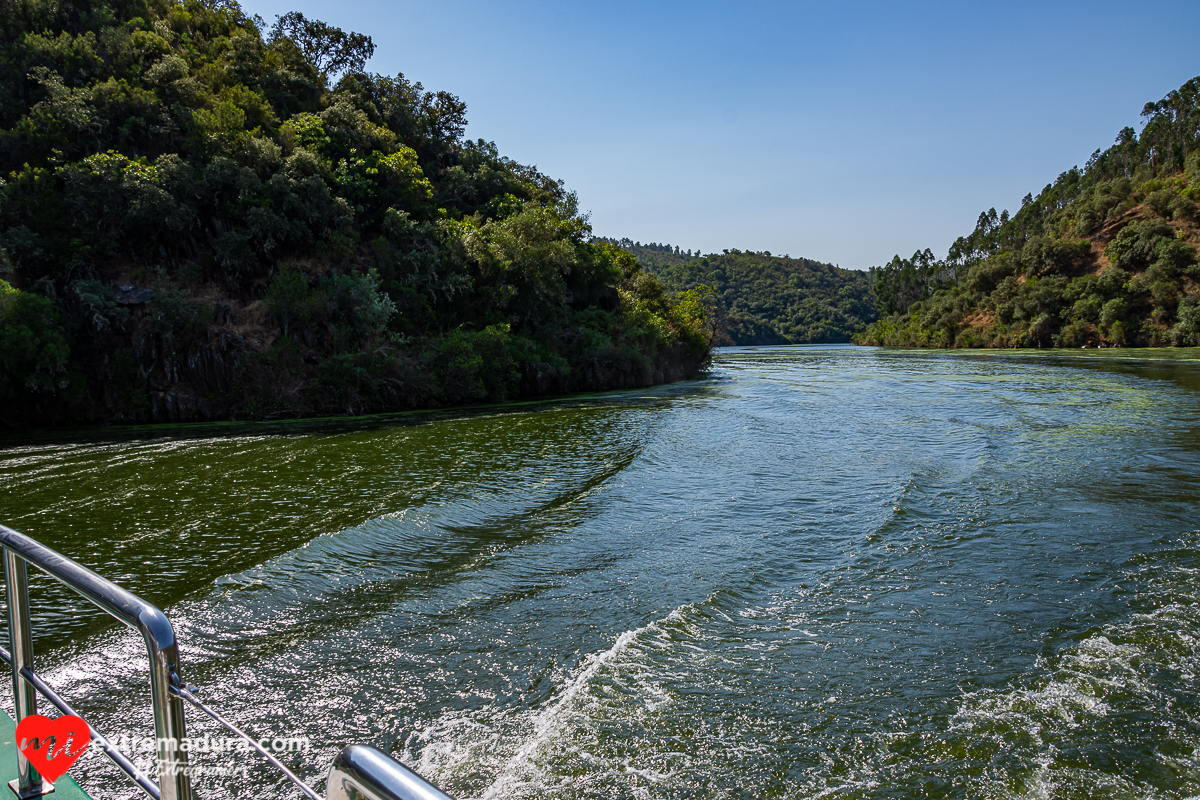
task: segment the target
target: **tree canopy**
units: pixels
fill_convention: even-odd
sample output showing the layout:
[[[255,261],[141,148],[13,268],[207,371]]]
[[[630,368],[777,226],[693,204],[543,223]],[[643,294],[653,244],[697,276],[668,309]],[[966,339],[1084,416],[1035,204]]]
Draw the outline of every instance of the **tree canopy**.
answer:
[[[370,37],[354,32],[348,33],[320,21],[307,19],[302,13],[293,11],[280,16],[271,30],[270,43],[279,45],[285,38],[298,47],[305,58],[321,72],[333,75],[348,72],[365,72],[366,63],[373,55],[375,48]]]
[[[667,291],[620,248],[592,240],[588,220],[564,184],[501,155],[492,142],[465,139],[466,106],[459,98],[407,78],[366,72],[374,41],[291,11],[269,28],[229,0],[6,0],[0,25],[0,291],[11,297],[0,311],[0,341],[21,343],[0,361],[5,421],[190,419],[379,410],[651,383],[693,374],[706,359],[711,336],[703,304]]]

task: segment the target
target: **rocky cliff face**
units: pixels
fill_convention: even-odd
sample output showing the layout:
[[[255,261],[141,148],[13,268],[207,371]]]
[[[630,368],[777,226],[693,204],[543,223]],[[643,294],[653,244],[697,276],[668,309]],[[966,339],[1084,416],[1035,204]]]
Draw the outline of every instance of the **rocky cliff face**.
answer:
[[[76,340],[88,343],[83,373],[72,375],[72,400],[66,405],[25,408],[20,415],[0,414],[0,422],[9,427],[42,424],[150,423],[299,417],[316,414],[361,414],[643,387],[685,379],[699,374],[708,356],[682,347],[651,357],[632,351],[581,359],[568,369],[562,360],[467,360],[440,343],[418,340],[383,346],[375,354],[338,354],[325,351],[312,334],[283,337],[280,329],[271,326],[261,302],[241,303],[229,298],[207,303],[192,302],[187,308],[204,307],[207,319],[171,319],[155,308],[153,291],[125,285],[117,288],[112,302],[89,316],[81,313],[87,327],[76,331]],[[98,302],[78,294],[64,301],[80,306]],[[503,380],[510,380],[509,390],[494,388]]]

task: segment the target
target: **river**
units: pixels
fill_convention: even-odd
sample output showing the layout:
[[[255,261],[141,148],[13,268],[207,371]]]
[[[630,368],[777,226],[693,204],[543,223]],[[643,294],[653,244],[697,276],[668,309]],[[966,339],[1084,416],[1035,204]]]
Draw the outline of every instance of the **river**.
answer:
[[[1200,486],[1200,351],[928,352],[829,346],[721,349],[705,378],[653,389],[496,408],[345,420],[96,429],[10,436],[0,450],[0,521],[41,540],[164,608],[180,633],[184,677],[215,707],[259,736],[307,737],[310,747],[284,759],[317,786],[339,747],[356,741],[382,747],[461,798],[1185,798],[1200,795]],[[35,578],[37,653],[48,680],[109,737],[150,735],[145,659],[138,639]],[[247,790],[214,775],[196,778],[200,798],[297,796],[247,757],[195,753],[193,763],[248,765]],[[99,798],[140,796],[94,752],[71,771]],[[193,712],[189,732],[222,734]]]

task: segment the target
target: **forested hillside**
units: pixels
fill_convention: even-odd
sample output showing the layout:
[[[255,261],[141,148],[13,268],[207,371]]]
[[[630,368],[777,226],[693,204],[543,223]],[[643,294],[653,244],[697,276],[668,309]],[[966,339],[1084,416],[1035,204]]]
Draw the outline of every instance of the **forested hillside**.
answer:
[[[667,267],[680,264],[701,256],[699,249],[694,251],[663,243],[642,243],[625,238],[621,239],[600,238],[596,240],[618,246],[634,255],[639,264],[652,273],[657,273]]]
[[[926,250],[873,271],[878,305],[883,318],[858,338],[861,343],[902,346],[975,347],[1200,346],[1200,272],[1196,244],[1200,242],[1197,202],[1200,198],[1200,81],[1199,77],[1143,108],[1144,130],[1122,129],[1113,147],[1095,152],[1085,167],[1067,170],[1035,197],[1028,195],[1017,213],[989,211],[980,215],[975,232],[956,241],[942,261]]]
[[[373,40],[290,13],[269,26],[246,16],[236,3],[156,0],[2,0],[0,43],[0,422],[167,420],[362,412],[648,384],[694,374],[708,356],[711,333],[700,294],[675,297],[619,247],[591,240],[589,223],[563,184],[500,155],[492,143],[465,140],[466,108],[458,98],[405,78],[367,73]]]
[[[844,269],[811,260],[774,256],[766,252],[743,252],[736,249],[696,258],[674,253],[652,253],[638,258],[644,266],[674,291],[682,291],[704,286],[713,287],[718,311],[718,325],[724,341],[738,345],[849,342],[854,334],[876,318],[870,275],[866,272]]]

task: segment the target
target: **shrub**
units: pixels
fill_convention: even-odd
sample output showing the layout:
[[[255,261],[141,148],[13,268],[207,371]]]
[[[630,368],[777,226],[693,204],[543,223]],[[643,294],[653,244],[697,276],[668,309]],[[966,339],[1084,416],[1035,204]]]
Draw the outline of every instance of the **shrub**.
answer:
[[[309,277],[294,264],[286,264],[281,267],[268,287],[264,300],[268,310],[280,325],[284,336],[300,332],[325,314],[326,310],[323,298],[310,283]]]
[[[1163,239],[1175,240],[1175,232],[1164,220],[1157,220],[1134,221],[1124,227],[1108,245],[1105,250],[1105,254],[1112,263],[1122,269],[1135,272],[1144,271],[1156,258],[1156,245]]]
[[[1172,219],[1190,221],[1196,218],[1197,205],[1194,201],[1182,195],[1177,195],[1171,202],[1169,208]]]
[[[974,292],[990,293],[1006,278],[1015,274],[1020,268],[1020,264],[1013,253],[1003,253],[981,261],[970,268],[964,279],[964,283],[968,290]]]
[[[441,379],[444,402],[482,401],[501,401],[515,396],[520,375],[514,355],[514,348],[508,325],[492,325],[481,331],[456,330],[438,342],[431,360]]]
[[[10,403],[30,399],[30,395],[43,395],[52,394],[66,387],[66,367],[69,354],[69,346],[61,327],[61,318],[47,298],[13,289],[7,282],[0,280],[0,396]]]
[[[73,299],[79,311],[77,318],[82,317],[91,332],[102,333],[114,328],[121,329],[132,319],[128,308],[115,303],[112,288],[98,281],[90,280],[80,280],[72,283],[69,288],[68,297]]]
[[[185,289],[166,288],[158,290],[152,299],[148,301],[145,322],[147,330],[158,335],[161,341],[163,355],[167,357],[185,351],[190,344],[204,333],[208,321],[212,318],[213,312],[210,306],[189,301]]]
[[[1050,238],[1034,238],[1027,243],[1021,254],[1021,258],[1026,267],[1026,274],[1033,276],[1065,274],[1072,274],[1086,265],[1091,260],[1091,243],[1085,240],[1073,240]]]
[[[1169,218],[1171,215],[1171,204],[1176,195],[1167,189],[1160,189],[1149,194],[1146,199],[1146,204],[1150,206],[1159,217]]]
[[[1176,346],[1200,346],[1200,306],[1189,298],[1182,301],[1178,308],[1178,321],[1170,333],[1171,343]]]
[[[1060,347],[1077,347],[1094,346],[1099,344],[1099,336],[1096,326],[1090,323],[1082,321],[1074,321],[1063,327],[1056,340],[1056,345]]]
[[[391,318],[396,312],[396,305],[379,287],[378,275],[373,269],[362,275],[353,272],[349,275],[335,274],[323,280],[321,286],[333,322],[347,339],[344,346],[357,346],[382,334]]]

